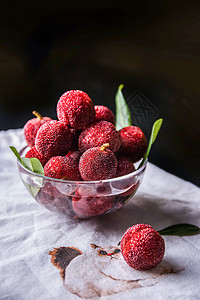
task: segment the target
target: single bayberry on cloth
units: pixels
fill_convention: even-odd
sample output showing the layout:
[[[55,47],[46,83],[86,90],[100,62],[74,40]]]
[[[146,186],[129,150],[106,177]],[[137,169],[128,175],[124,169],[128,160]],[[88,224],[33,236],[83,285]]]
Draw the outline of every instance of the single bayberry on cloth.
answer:
[[[46,157],[49,157],[66,155],[72,144],[72,134],[70,130],[64,123],[55,120],[51,120],[53,121],[48,122],[41,126],[37,133],[35,141],[35,146],[37,151],[42,155]]]
[[[33,114],[37,117],[35,118],[33,118],[28,121],[27,122],[24,126],[24,135],[28,146],[31,148],[35,145],[35,139],[37,132],[42,125],[46,122],[51,121],[52,119],[48,117],[42,117],[38,112],[34,111],[33,110]]]
[[[165,244],[164,240],[160,234],[152,228],[152,226],[145,224],[138,224],[129,228],[128,228],[124,234],[120,243],[121,251],[123,256],[125,260],[129,266],[138,270],[146,270],[154,267],[160,263],[164,255],[165,249]]]
[[[84,129],[81,134],[80,134],[78,143],[80,151],[84,152],[90,148],[100,146],[106,143],[109,143],[109,149],[113,151],[113,152],[117,152],[119,149],[121,145],[121,141],[120,136],[115,127],[111,122],[105,121],[100,121],[95,123],[94,123]]]
[[[58,119],[66,124],[72,128],[77,129],[81,129],[87,126],[92,123],[95,117],[95,112],[93,103],[90,97],[85,92],[78,90],[72,90],[65,92],[60,98],[57,104],[57,113]]]
[[[80,158],[79,163],[79,169],[81,176],[83,180],[88,181],[103,180],[115,177],[116,172],[117,168],[117,160],[114,154],[111,150],[108,149],[109,145],[110,144],[104,144],[103,146],[99,147],[95,147],[91,148],[84,152]]]
[[[110,122],[114,124],[115,126],[115,116],[111,110],[107,107],[102,105],[96,105],[94,106],[95,110],[95,118],[94,122],[97,122],[102,120]]]

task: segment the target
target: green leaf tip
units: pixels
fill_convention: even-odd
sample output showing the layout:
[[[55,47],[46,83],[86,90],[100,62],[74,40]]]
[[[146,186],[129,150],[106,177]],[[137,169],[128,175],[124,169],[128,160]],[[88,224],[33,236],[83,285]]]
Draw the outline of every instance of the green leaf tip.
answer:
[[[117,91],[115,96],[116,114],[116,129],[119,130],[124,127],[133,125],[132,124],[132,121],[130,111],[125,99],[123,95],[122,90],[124,86],[123,84],[120,84]]]
[[[167,235],[184,236],[188,236],[198,234],[200,233],[200,228],[198,226],[190,224],[184,223],[180,224],[178,224],[167,227],[157,232],[161,235]]]
[[[10,146],[10,148],[14,154],[23,166],[29,170],[35,173],[40,175],[44,175],[44,170],[42,165],[40,161],[36,158],[32,158],[20,157],[20,155],[16,148],[12,146]]]
[[[163,123],[163,119],[161,118],[157,120],[153,123],[152,129],[149,142],[146,153],[144,155],[143,159],[138,168],[138,169],[142,166],[149,155],[151,148],[156,139],[161,127],[162,123]]]
[[[14,146],[9,146],[9,147],[12,151],[19,161],[23,164],[22,160],[17,150]]]

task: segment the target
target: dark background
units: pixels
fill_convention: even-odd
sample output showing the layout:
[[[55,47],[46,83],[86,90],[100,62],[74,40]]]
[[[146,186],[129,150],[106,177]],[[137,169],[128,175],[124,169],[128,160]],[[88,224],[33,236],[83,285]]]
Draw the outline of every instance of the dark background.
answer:
[[[25,2],[7,1],[1,11],[0,68],[0,130],[23,127],[26,121],[32,117],[31,110],[38,110],[42,115],[56,118],[56,104],[60,96],[67,90],[80,89],[88,93],[95,104],[105,104],[115,113],[114,97],[119,84],[124,83],[123,91],[131,110],[134,123],[142,128],[148,139],[153,122],[159,117],[163,117],[164,122],[157,141],[154,145],[150,157],[150,161],[164,169],[196,184],[200,185],[199,169],[200,165],[200,130],[199,126],[200,112],[200,8],[199,1],[140,1],[124,2],[101,1],[99,6],[92,1],[72,2],[64,2],[55,1],[51,3],[45,1]]]

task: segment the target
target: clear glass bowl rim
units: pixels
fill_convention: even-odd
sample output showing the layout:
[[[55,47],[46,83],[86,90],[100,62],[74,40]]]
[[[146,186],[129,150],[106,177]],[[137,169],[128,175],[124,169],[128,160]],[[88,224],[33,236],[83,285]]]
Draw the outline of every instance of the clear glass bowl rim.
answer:
[[[148,161],[148,157],[140,168],[133,172],[126,175],[109,179],[104,180],[92,181],[73,181],[58,179],[49,177],[35,173],[24,167],[18,159],[17,158],[17,162],[21,168],[31,175],[45,179],[45,180],[58,182],[66,184],[72,184],[77,183],[81,185],[93,184],[102,183],[107,183],[126,180],[141,173],[146,167]],[[24,151],[28,148],[28,146],[24,146],[19,152],[20,156],[22,155]]]

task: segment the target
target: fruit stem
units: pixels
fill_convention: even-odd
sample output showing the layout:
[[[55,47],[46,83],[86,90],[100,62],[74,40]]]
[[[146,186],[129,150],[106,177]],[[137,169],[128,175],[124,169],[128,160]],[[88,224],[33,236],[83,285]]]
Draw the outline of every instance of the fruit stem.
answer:
[[[35,111],[32,112],[33,114],[34,115],[40,120],[43,118],[40,113],[39,113]]]
[[[100,150],[104,151],[108,146],[109,148],[109,143],[107,143],[103,144],[100,148]]]

